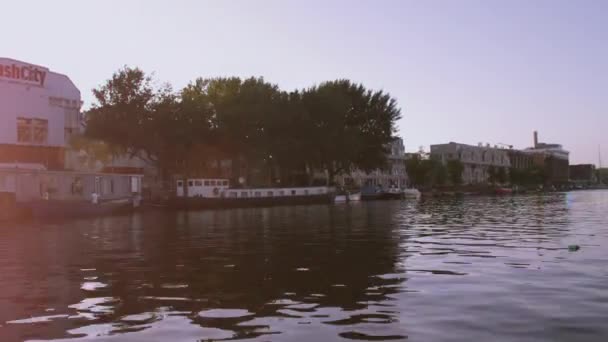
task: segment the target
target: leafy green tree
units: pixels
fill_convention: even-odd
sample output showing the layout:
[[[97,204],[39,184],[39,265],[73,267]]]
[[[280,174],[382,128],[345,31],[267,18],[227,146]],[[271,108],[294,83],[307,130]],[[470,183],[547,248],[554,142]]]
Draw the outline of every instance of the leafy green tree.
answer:
[[[328,170],[330,182],[338,174],[356,169],[371,171],[387,165],[387,145],[392,141],[396,122],[401,117],[395,99],[385,92],[368,90],[362,85],[345,80],[326,82],[308,89],[287,93],[262,78],[241,79],[236,77],[224,78],[196,79],[176,94],[167,86],[156,87],[157,82],[140,69],[126,67],[116,72],[107,82],[93,91],[97,101],[86,114],[86,137],[92,140],[100,141],[127,153],[141,156],[168,174],[178,173],[183,175],[208,174],[219,171],[221,160],[232,160],[232,170],[246,169],[248,174],[255,170],[271,179],[277,178],[291,179],[290,175],[296,175],[313,170]]]
[[[446,165],[449,176],[450,182],[454,185],[458,185],[462,184],[462,174],[464,170],[464,166],[460,160],[449,160]]]
[[[96,100],[91,109],[85,113],[85,121],[86,125],[85,136],[93,140],[100,140],[131,155],[138,155],[161,168],[165,167],[174,166],[175,142],[170,140],[175,131],[175,98],[169,86],[154,87],[154,80],[140,69],[124,67],[117,72],[103,85],[93,91]]]
[[[506,183],[508,178],[507,173],[505,168],[499,166],[496,177],[499,184],[504,184]]]
[[[406,171],[408,175],[410,182],[413,186],[418,187],[425,185],[425,171],[423,170],[422,161],[419,157],[416,156],[407,160],[406,161]]]
[[[495,166],[494,165],[490,165],[487,170],[487,174],[488,176],[487,180],[490,184],[494,185],[496,183],[497,179],[497,171]]]
[[[310,138],[307,148],[310,153],[311,163],[314,167],[328,171],[330,181],[338,174],[356,169],[367,171],[385,167],[387,163],[388,144],[392,141],[395,130],[395,123],[400,117],[400,110],[397,106],[396,102],[390,95],[380,91],[371,91],[359,84],[355,84],[347,80],[339,80],[322,83],[318,86],[305,90],[302,95],[302,103],[307,116],[310,121],[305,127]]]
[[[448,172],[445,166],[440,161],[431,159],[421,159],[417,157],[406,160],[406,170],[412,184],[417,187],[425,186],[429,187],[436,186],[441,186],[445,184],[448,178]]]

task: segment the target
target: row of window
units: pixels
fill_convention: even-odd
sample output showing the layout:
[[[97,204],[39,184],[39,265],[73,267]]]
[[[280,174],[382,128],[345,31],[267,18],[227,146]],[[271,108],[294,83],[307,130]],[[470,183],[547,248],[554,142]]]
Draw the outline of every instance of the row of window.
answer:
[[[265,193],[265,197],[284,196],[296,196],[297,194],[296,190],[287,190],[289,191],[281,190],[275,191],[268,191]],[[249,191],[241,191],[239,196],[239,191],[229,191],[227,197],[230,198],[249,198]],[[252,197],[262,197],[262,191],[254,191]],[[304,189],[303,192],[304,195],[309,195],[310,193],[309,189]],[[324,189],[319,189],[316,191],[320,194],[324,193]]]
[[[460,152],[456,154],[449,153],[446,155],[448,159],[458,158],[460,160],[470,160],[474,161],[479,159],[483,162],[499,162],[503,165],[506,161],[506,157],[502,155],[498,157],[491,153],[491,158],[487,156],[488,151],[483,151],[480,158],[476,158],[475,152]]]
[[[49,97],[49,104],[52,105],[58,106],[73,107],[79,107],[79,102],[76,100],[72,100],[61,98],[53,97]]]
[[[204,185],[205,186],[228,186],[229,184],[228,180],[204,180],[206,181],[198,180],[189,180],[188,182],[188,186],[190,187],[197,186],[199,187]],[[178,186],[183,186],[183,183],[180,181],[178,181]]]

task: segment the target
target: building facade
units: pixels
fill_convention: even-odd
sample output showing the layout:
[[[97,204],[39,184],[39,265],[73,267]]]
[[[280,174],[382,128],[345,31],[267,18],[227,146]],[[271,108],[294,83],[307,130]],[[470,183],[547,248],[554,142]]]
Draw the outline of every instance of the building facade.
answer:
[[[389,145],[387,158],[388,164],[386,169],[378,169],[368,173],[361,170],[355,170],[350,173],[336,177],[337,184],[346,187],[351,186],[360,187],[369,186],[380,187],[385,189],[391,187],[407,188],[409,185],[405,162],[407,158],[405,151],[405,147],[402,139],[397,136]]]
[[[532,154],[519,150],[509,149],[508,153],[510,164],[511,169],[526,170],[532,168],[535,164],[534,156]]]
[[[8,194],[20,202],[42,199],[72,200],[79,199],[87,199],[94,191],[102,199],[112,199],[128,197],[135,193],[140,193],[142,186],[142,176],[138,169],[121,167],[122,158],[118,158],[119,163],[107,164],[98,164],[92,167],[78,158],[81,151],[73,151],[70,147],[71,138],[83,133],[83,118],[81,114],[82,101],[80,91],[67,76],[50,70],[45,67],[7,58],[0,58],[0,193]],[[117,170],[123,172],[111,172]]]
[[[546,183],[558,185],[561,184],[567,184],[569,180],[569,152],[563,148],[563,145],[551,143],[542,143],[538,141],[538,134],[535,130],[534,135],[534,146],[523,150],[526,153],[532,155],[535,165],[542,168],[545,174]]]
[[[450,160],[459,160],[463,165],[462,181],[464,185],[483,184],[488,183],[489,175],[489,171],[492,167],[498,171],[502,167],[506,174],[511,166],[508,150],[488,145],[484,146],[480,144],[477,146],[452,142],[445,144],[431,145],[431,158],[440,161],[445,165]]]
[[[591,164],[580,164],[576,165],[569,165],[569,176],[571,181],[575,183],[588,185],[592,184],[596,184],[598,181],[598,174],[595,165]]]
[[[0,58],[0,123],[0,164],[9,164],[16,163],[42,165],[47,169],[63,169],[65,162],[65,150],[71,136],[80,132],[82,127],[82,119],[80,109],[82,105],[80,91],[68,77],[62,74],[51,71],[45,67],[7,58]]]

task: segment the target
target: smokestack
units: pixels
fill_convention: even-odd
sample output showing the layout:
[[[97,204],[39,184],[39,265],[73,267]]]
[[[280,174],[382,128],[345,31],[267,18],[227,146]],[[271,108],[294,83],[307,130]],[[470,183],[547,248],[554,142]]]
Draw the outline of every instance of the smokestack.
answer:
[[[538,132],[536,131],[534,131],[534,148],[537,148],[538,144]]]

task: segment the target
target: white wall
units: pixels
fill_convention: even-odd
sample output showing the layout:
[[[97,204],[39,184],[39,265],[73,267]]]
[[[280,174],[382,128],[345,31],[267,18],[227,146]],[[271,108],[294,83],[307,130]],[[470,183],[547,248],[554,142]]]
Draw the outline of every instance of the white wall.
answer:
[[[26,67],[45,73],[44,84],[25,80],[17,80],[11,77],[7,77],[6,73],[0,74],[0,144],[17,144],[17,117],[48,119],[48,137],[46,146],[57,146],[64,147],[67,143],[64,138],[66,124],[65,120],[66,112],[78,113],[81,105],[80,92],[67,76],[53,72],[44,67],[34,65],[6,58],[0,58],[0,67],[11,67],[15,64],[17,68]],[[51,98],[59,98],[61,104],[55,99],[51,105]]]

